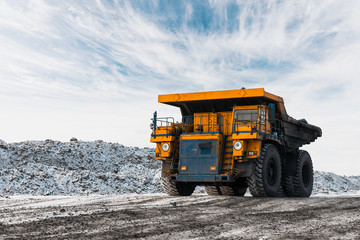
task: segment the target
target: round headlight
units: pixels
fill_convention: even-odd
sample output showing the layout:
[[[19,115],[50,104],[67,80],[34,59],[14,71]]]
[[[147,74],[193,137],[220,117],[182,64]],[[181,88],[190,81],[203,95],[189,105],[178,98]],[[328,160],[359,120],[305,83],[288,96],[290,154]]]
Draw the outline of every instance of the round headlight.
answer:
[[[162,145],[162,149],[165,153],[166,152],[168,151],[170,147],[168,143],[163,143]]]
[[[242,143],[238,141],[234,143],[234,149],[238,151],[242,149]]]

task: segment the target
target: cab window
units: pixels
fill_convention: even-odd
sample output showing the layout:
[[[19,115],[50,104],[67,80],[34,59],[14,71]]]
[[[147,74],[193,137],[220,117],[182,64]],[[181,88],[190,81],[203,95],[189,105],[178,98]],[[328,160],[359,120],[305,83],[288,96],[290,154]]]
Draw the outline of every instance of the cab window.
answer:
[[[257,121],[258,117],[258,109],[238,109],[240,110],[235,110],[235,121],[241,122],[244,121]]]

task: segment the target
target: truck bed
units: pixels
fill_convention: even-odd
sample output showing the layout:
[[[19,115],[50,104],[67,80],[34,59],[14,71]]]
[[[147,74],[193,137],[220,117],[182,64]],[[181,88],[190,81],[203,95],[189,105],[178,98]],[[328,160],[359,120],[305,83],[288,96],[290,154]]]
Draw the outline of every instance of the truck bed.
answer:
[[[315,141],[317,138],[322,136],[322,132],[321,128],[318,127],[307,123],[306,119],[297,120],[291,117],[288,117],[282,120],[284,131],[284,141],[286,145],[289,150],[298,148],[306,144],[310,144],[310,143]]]

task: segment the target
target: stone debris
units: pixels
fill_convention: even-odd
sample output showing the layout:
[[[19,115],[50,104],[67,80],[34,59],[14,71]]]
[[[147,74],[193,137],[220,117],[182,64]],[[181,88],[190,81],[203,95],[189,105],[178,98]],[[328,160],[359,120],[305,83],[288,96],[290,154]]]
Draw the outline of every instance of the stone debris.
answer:
[[[49,139],[42,141],[30,141],[8,144],[0,139],[0,196],[4,197],[14,195],[28,194],[33,195],[78,195],[101,194],[124,194],[135,193],[142,194],[163,192],[160,179],[161,162],[154,158],[154,149],[150,148],[127,147],[117,143],[108,143],[101,140],[86,142],[73,138],[68,142],[62,142]],[[313,194],[319,193],[324,194],[336,194],[349,193],[360,190],[360,176],[340,176],[333,173],[315,171]],[[197,192],[205,192],[198,188]]]

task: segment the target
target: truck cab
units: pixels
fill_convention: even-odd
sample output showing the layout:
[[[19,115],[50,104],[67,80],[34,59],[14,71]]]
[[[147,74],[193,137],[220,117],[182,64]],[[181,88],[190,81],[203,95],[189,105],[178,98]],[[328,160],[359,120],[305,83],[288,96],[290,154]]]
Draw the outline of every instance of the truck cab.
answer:
[[[286,141],[290,139],[286,134],[282,118],[287,117],[282,98],[268,93],[261,89],[242,89],[240,90],[166,95],[159,95],[159,102],[179,107],[183,115],[181,122],[176,122],[170,117],[159,118],[155,112],[151,123],[152,132],[150,141],[156,144],[155,158],[162,161],[162,181],[165,191],[171,195],[190,195],[197,185],[203,185],[209,195],[234,195],[243,196],[249,185],[252,195],[269,196],[279,195],[283,169],[290,165],[292,153],[299,152],[298,147],[287,146]],[[264,176],[259,179],[254,176],[259,161],[264,162],[263,156],[269,147],[274,157],[267,160],[268,164],[264,169]],[[303,143],[306,139],[302,139],[296,145]],[[264,179],[266,187],[262,187]]]

